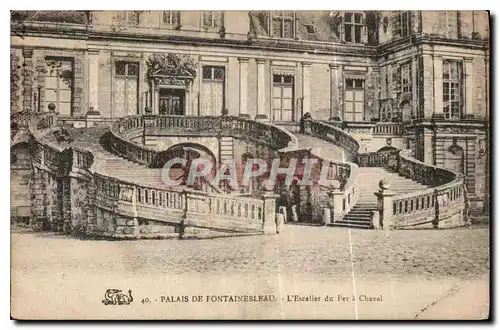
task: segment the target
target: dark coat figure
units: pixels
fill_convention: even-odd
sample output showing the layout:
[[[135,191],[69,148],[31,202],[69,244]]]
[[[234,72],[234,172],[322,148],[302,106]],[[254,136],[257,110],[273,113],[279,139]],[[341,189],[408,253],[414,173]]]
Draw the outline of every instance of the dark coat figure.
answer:
[[[305,133],[305,121],[312,118],[311,114],[308,112],[303,115],[303,116],[300,120],[299,127],[300,125],[299,133]]]

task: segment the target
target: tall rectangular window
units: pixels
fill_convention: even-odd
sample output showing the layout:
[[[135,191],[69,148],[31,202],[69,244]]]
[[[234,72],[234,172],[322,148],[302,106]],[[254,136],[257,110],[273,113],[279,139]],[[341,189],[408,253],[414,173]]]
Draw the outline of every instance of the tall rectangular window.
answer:
[[[443,63],[443,114],[446,119],[461,119],[462,113],[463,86],[462,77],[463,79],[462,70],[462,61],[446,60]]]
[[[356,122],[363,121],[364,105],[364,80],[360,79],[347,78],[346,81],[345,98],[344,121],[354,121]]]
[[[47,57],[45,61],[45,80],[44,111],[53,110],[64,116],[70,116],[72,112],[73,74],[73,60],[68,58]]]
[[[402,92],[405,93],[412,93],[412,68],[411,63],[406,63],[401,66],[401,82]]]
[[[294,38],[295,34],[295,30],[294,11],[274,11],[271,13],[272,17],[272,29],[271,33],[272,37],[283,38]]]
[[[213,66],[203,66],[202,71],[202,94],[201,115],[216,116],[220,115],[225,105],[225,67]]]
[[[174,11],[166,10],[164,11],[163,12],[163,22],[167,24],[175,25],[179,25],[180,23],[180,11]]]
[[[350,43],[362,43],[363,25],[363,15],[360,13],[344,13],[344,41]]]
[[[120,61],[115,63],[115,81],[114,104],[114,112],[116,117],[123,117],[138,114],[138,98],[139,64],[140,63]]]
[[[400,15],[400,20],[401,36],[403,37],[407,36],[411,34],[411,25],[410,12],[408,11],[402,11]]]
[[[223,25],[222,18],[222,12],[220,11],[203,11],[203,25],[205,28],[209,28],[220,27]]]
[[[293,121],[294,115],[293,117],[294,94],[293,96],[294,83],[294,79],[293,75],[289,75],[273,74],[273,121]]]

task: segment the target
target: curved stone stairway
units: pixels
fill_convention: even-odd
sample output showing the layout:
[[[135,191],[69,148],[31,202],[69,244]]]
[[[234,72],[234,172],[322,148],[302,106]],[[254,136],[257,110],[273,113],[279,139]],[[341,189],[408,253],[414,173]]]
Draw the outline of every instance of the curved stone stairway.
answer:
[[[371,229],[371,216],[372,212],[377,210],[377,197],[373,194],[379,190],[379,181],[385,178],[390,182],[391,189],[396,195],[424,189],[431,186],[426,186],[406,178],[387,168],[375,167],[360,167],[355,180],[355,186],[359,188],[360,194],[357,202],[352,209],[343,219],[332,224],[332,226],[337,226],[361,228]]]
[[[130,160],[121,157],[108,150],[106,136],[108,129],[104,128],[94,127],[92,128],[79,129],[77,128],[66,128],[69,132],[74,140],[70,143],[64,143],[60,146],[73,146],[93,152],[94,157],[94,162],[92,167],[97,173],[117,178],[125,181],[158,189],[163,189],[167,188],[162,179],[162,169],[158,168],[150,168],[136,163]],[[46,136],[47,140],[57,143],[55,136],[52,134]],[[170,178],[174,181],[176,174],[171,172]]]
[[[377,210],[377,197],[373,194],[379,190],[379,183],[381,179],[385,178],[390,182],[392,191],[396,194],[402,194],[417,190],[421,190],[431,186],[426,186],[404,177],[387,168],[375,167],[359,167],[355,182],[355,186],[360,189],[360,195],[358,201],[350,212],[341,220],[330,225],[335,226],[371,229],[371,216],[372,212]],[[324,140],[309,135],[297,134],[300,147],[309,148],[316,148],[321,156],[328,158],[341,160],[346,159],[344,155],[343,149]]]

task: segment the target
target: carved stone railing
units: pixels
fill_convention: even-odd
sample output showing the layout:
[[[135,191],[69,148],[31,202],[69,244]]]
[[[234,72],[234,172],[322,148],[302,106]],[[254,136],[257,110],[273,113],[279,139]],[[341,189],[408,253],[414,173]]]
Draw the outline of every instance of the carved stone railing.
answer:
[[[433,187],[399,195],[390,194],[388,189],[383,189],[378,193],[379,199],[379,212],[384,228],[391,229],[416,228],[438,228],[464,225],[467,221],[466,208],[467,202],[463,175],[452,171],[423,163],[410,156],[411,150],[402,150],[397,153],[393,152],[383,157],[387,167],[397,172],[402,176],[428,186]]]
[[[153,221],[160,224],[164,227],[175,228],[172,235],[179,237],[212,237],[211,231],[226,233],[276,233],[277,229],[275,220],[276,210],[276,196],[272,193],[264,193],[256,197],[247,197],[223,194],[202,179],[198,184],[203,191],[188,189],[184,186],[161,189],[157,187],[133,183],[114,177],[101,166],[95,166],[93,154],[89,151],[76,147],[65,147],[49,142],[43,138],[43,131],[52,127],[55,123],[49,116],[41,118],[31,118],[29,125],[33,138],[30,142],[32,146],[32,159],[37,172],[51,173],[55,177],[69,177],[72,192],[77,187],[88,191],[81,194],[88,201],[78,200],[78,208],[66,200],[65,213],[71,214],[74,210],[80,222],[84,220],[85,234],[119,238],[157,237],[141,233],[140,221]],[[47,202],[44,197],[36,207],[35,217],[42,218],[48,217],[47,210]],[[43,184],[38,191],[39,196],[44,196]],[[71,219],[64,219],[71,227]],[[47,181],[45,173],[40,179]],[[58,199],[50,195],[49,200]],[[102,223],[107,216],[107,223]],[[44,194],[52,194],[48,190]],[[274,129],[270,128],[271,136]]]
[[[137,132],[144,136],[150,135],[175,136],[230,136],[252,140],[267,144],[271,149],[284,151],[288,148],[295,148],[298,144],[296,137],[284,130],[274,125],[238,117],[224,116],[217,117],[201,116],[172,116],[143,115],[120,118],[111,126],[111,148],[121,156],[146,166],[154,165],[160,156],[161,151],[128,141],[132,132]]]
[[[401,135],[403,132],[403,127],[402,123],[384,122],[377,122],[373,128],[373,135]]]
[[[357,162],[360,167],[384,167],[389,166],[390,162],[397,158],[397,156],[401,150],[395,149],[392,150],[383,151],[364,153],[359,153],[357,156]]]
[[[328,179],[338,181],[338,185],[328,186],[320,186],[308,195],[318,195],[310,197],[320,201],[319,208],[330,208],[330,219],[325,221],[327,225],[336,221],[340,220],[350,211],[357,201],[360,193],[358,188],[354,183],[358,170],[358,165],[348,160],[355,160],[359,147],[359,143],[351,136],[339,128],[324,122],[309,119],[304,121],[303,133],[331,142],[335,145],[345,150],[349,156],[347,160],[343,159],[330,159],[314,148],[309,151],[312,157],[319,159],[321,164],[327,164],[330,168]],[[321,214],[322,210],[316,208],[315,212],[317,217]],[[322,171],[319,168],[315,171]]]
[[[331,142],[335,145],[345,150],[349,156],[350,159],[355,159],[359,149],[359,145],[358,141],[350,135],[338,128],[328,123],[323,122],[310,119],[304,121],[304,133],[309,134],[327,141]]]
[[[398,136],[404,133],[403,127],[403,123],[399,122],[353,122],[331,121],[327,122],[330,125],[343,130],[349,133],[355,134],[356,133],[360,133],[376,135],[387,135]]]
[[[141,237],[140,228],[135,222],[137,218],[155,221],[178,228],[181,238],[185,227],[201,228],[221,230],[229,232],[237,232],[272,233],[271,227],[275,226],[275,212],[274,199],[254,198],[202,192],[185,189],[163,189],[128,183],[114,178],[96,174],[95,178],[96,190],[96,206],[120,216],[130,219],[128,224],[118,225],[113,236],[118,237]]]

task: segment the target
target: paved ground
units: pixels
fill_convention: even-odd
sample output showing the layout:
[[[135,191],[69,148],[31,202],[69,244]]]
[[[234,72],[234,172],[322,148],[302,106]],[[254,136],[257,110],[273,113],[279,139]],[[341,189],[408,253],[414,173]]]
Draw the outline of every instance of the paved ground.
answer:
[[[209,240],[119,241],[88,241],[54,234],[32,233],[12,233],[13,304],[15,316],[60,317],[117,317],[130,318],[153,317],[170,318],[174,315],[183,318],[202,317],[215,318],[367,318],[483,318],[488,315],[489,233],[488,228],[441,230],[404,231],[381,231],[287,225],[281,235],[228,238]],[[275,294],[280,302],[267,307],[257,304],[230,304],[223,306],[206,302],[200,310],[182,303],[158,304],[153,300],[160,295],[248,294]],[[136,306],[126,311],[109,307],[103,308],[100,303],[105,289],[110,287],[131,288],[136,296]],[[312,294],[321,297],[322,303],[290,302],[296,294],[306,297]],[[144,296],[154,301],[149,305],[138,303]],[[382,301],[366,302],[365,297],[381,297]],[[328,294],[335,302],[325,303]],[[353,293],[358,299],[352,302]]]

